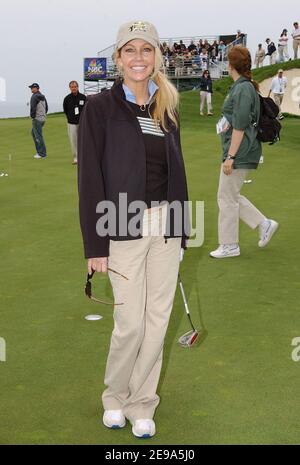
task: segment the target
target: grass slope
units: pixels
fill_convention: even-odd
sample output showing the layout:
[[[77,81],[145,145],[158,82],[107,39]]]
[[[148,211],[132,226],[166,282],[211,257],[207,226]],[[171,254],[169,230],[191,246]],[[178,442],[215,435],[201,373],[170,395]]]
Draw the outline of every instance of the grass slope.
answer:
[[[285,120],[281,143],[265,149],[265,164],[251,176],[253,183],[245,186],[244,192],[268,216],[276,218],[280,224],[280,230],[266,250],[257,249],[257,233],[241,225],[241,258],[214,262],[207,254],[217,243],[217,215],[216,194],[220,161],[220,144],[215,132],[215,126],[224,96],[225,87],[214,93],[215,118],[199,118],[198,92],[183,93],[181,100],[182,139],[191,199],[205,201],[205,241],[202,248],[187,250],[181,269],[195,326],[204,326],[208,333],[206,338],[196,349],[184,350],[177,345],[177,338],[189,328],[180,296],[177,292],[165,347],[165,359],[160,385],[161,404],[156,414],[157,434],[148,444],[260,444],[299,443],[299,403],[300,365],[291,360],[292,338],[300,335],[299,232],[299,178],[297,172],[299,161],[299,119]],[[0,335],[7,340],[7,362],[0,362],[0,444],[142,444],[132,436],[129,424],[123,431],[109,431],[101,425],[102,408],[100,398],[112,323],[111,311],[86,300],[83,291],[86,270],[83,258],[77,208],[76,168],[72,167],[64,116],[48,117],[45,133],[49,155],[47,160],[33,160],[34,149],[30,136],[30,121],[26,119],[0,121],[0,171],[8,172],[10,176],[0,178],[1,205]],[[112,297],[107,278],[97,276],[97,295]],[[99,312],[105,317],[100,322],[86,322],[84,315]]]

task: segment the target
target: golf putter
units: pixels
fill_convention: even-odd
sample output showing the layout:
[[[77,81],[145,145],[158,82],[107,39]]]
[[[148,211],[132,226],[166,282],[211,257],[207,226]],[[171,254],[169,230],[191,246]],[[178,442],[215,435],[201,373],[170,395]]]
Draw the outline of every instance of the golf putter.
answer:
[[[185,310],[189,320],[192,330],[186,333],[178,339],[179,344],[183,347],[192,347],[196,342],[198,338],[199,334],[199,333],[195,328],[192,321],[184,290],[183,284],[179,273],[178,276],[178,280],[180,289],[184,304]]]

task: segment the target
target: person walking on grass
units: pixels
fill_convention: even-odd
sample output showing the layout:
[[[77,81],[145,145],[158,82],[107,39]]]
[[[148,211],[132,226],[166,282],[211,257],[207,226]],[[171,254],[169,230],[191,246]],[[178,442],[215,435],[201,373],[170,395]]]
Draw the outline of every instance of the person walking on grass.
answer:
[[[282,104],[287,86],[288,82],[287,78],[283,75],[283,69],[279,69],[278,74],[278,75],[273,78],[271,83],[271,87],[268,96],[269,98],[273,92],[274,99],[274,103],[275,102],[279,109],[278,119],[281,120],[285,117],[282,113]]]
[[[47,154],[45,142],[43,136],[43,128],[45,124],[47,112],[48,112],[48,105],[47,101],[45,97],[40,91],[39,83],[34,83],[29,86],[31,90],[32,94],[30,102],[30,116],[32,119],[32,129],[31,133],[33,138],[36,150],[34,157],[36,159],[46,158]]]
[[[255,62],[256,68],[259,68],[263,66],[263,64],[265,57],[265,51],[262,46],[262,44],[258,44],[258,50],[256,52],[255,58]]]
[[[188,197],[184,165],[181,148],[177,110],[178,92],[164,73],[158,32],[151,23],[143,21],[132,21],[121,26],[117,36],[114,60],[120,75],[111,89],[88,98],[81,118],[79,130],[78,173],[80,219],[89,277],[94,271],[105,274],[108,270],[114,296],[114,325],[104,380],[106,387],[102,397],[104,411],[103,422],[107,428],[123,428],[127,419],[131,422],[133,436],[147,438],[154,436],[156,429],[153,417],[160,400],[157,391],[162,364],[164,340],[167,329],[176,288],[179,265],[187,237],[183,209]],[[106,211],[107,207],[99,208],[105,200],[113,205],[120,223],[113,224],[114,215],[104,215],[96,212]],[[170,215],[169,207],[175,200],[181,213]],[[132,211],[140,210],[140,221],[135,223]],[[108,226],[108,231],[100,227],[101,221]],[[120,193],[128,200],[120,199]]]
[[[250,228],[259,230],[259,247],[266,247],[278,227],[278,222],[269,219],[262,213],[245,197],[240,192],[250,170],[257,169],[262,153],[261,143],[257,140],[257,130],[253,123],[259,121],[260,113],[260,99],[258,94],[259,88],[257,83],[252,80],[251,65],[251,55],[247,48],[240,46],[235,46],[230,51],[228,55],[229,62],[228,71],[234,82],[233,86],[225,100],[222,111],[223,115],[217,126],[217,131],[221,136],[223,153],[220,174],[218,194],[219,217],[218,224],[219,247],[210,253],[211,257],[219,259],[240,256],[239,239],[239,220],[244,221]]]
[[[213,115],[212,110],[212,99],[213,87],[212,80],[210,76],[210,72],[207,70],[205,71],[204,71],[202,76],[200,79],[200,115],[202,116],[204,115],[204,111],[205,101],[207,105],[207,112],[208,116],[209,116]]]
[[[294,29],[292,33],[293,41],[294,60],[298,59],[298,51],[300,47],[300,28],[298,22],[293,23]]]
[[[275,45],[268,37],[266,40],[267,48],[267,52],[265,56],[269,56],[270,64],[271,65],[272,65],[276,64],[277,54],[277,50]]]
[[[288,42],[289,38],[288,37],[288,33],[287,29],[284,29],[281,34],[278,42],[278,46],[279,62],[282,62],[287,61],[291,58],[289,58],[288,49]]]
[[[77,141],[78,137],[79,121],[82,110],[83,110],[86,99],[85,95],[79,92],[79,87],[77,81],[71,81],[69,84],[70,93],[66,96],[63,102],[63,109],[66,116],[67,120],[68,135],[72,152],[73,158],[73,164],[76,165],[77,163]]]

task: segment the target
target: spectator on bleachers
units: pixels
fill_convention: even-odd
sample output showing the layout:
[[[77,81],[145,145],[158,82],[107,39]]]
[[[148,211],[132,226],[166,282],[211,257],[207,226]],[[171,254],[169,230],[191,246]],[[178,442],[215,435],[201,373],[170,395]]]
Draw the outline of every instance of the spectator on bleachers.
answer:
[[[218,48],[219,53],[218,56],[219,61],[224,61],[225,56],[225,52],[226,46],[223,41],[220,41]]]
[[[183,42],[183,40],[180,40],[179,47],[180,45],[180,52],[182,53],[186,51],[186,46]]]
[[[179,77],[183,76],[184,72],[184,58],[181,54],[177,53],[174,60],[175,68],[175,77]]]
[[[170,61],[169,56],[165,55],[163,55],[164,64],[165,68],[166,66],[167,72],[170,66]]]
[[[166,42],[162,42],[164,43],[161,46],[161,50],[163,55],[168,57],[172,54],[171,53],[170,49]]]
[[[235,41],[235,45],[243,45],[245,34],[242,33],[238,28],[236,37]]]
[[[284,29],[281,34],[278,43],[278,48],[279,58],[279,62],[283,62],[286,60],[284,59],[289,60],[288,47],[288,42],[289,38],[288,37],[288,33],[287,29]]]
[[[200,56],[201,69],[203,70],[207,70],[208,69],[209,61],[208,53],[206,48],[203,48],[201,53]]]
[[[193,71],[192,64],[192,56],[191,52],[186,51],[186,53],[184,55],[184,68],[186,71],[187,75],[191,75]]]
[[[211,57],[213,62],[215,62],[218,56],[219,52],[219,45],[217,40],[215,40],[212,45],[211,48]]]
[[[188,47],[188,51],[190,52],[194,52],[192,51],[197,50],[196,44],[195,46],[193,39]]]
[[[209,59],[210,62],[212,60],[213,52],[213,45],[209,43],[208,44],[207,51]]]
[[[198,74],[198,73],[200,70],[201,66],[201,62],[200,57],[196,50],[195,49],[193,53],[192,51],[192,62],[193,74]]]
[[[199,56],[201,52],[204,47],[204,43],[202,39],[200,39],[197,45],[197,49]]]
[[[277,52],[277,50],[275,44],[268,38],[266,39],[267,47],[267,52],[265,56],[269,56],[270,61],[270,65],[276,64]]]
[[[181,48],[180,45],[175,42],[173,45],[172,49],[172,53],[175,53],[176,54],[181,52]]]
[[[200,79],[200,115],[202,116],[204,115],[203,110],[204,112],[205,101],[207,105],[207,115],[210,116],[213,114],[212,111],[212,95],[213,91],[212,82],[209,71],[205,70],[202,75]]]
[[[262,46],[262,44],[258,44],[258,48],[255,55],[255,62],[256,68],[259,68],[263,66],[263,64],[265,57],[265,51]]]
[[[176,55],[172,54],[169,59],[169,63],[168,72],[170,75],[174,75],[175,73],[175,56]]]

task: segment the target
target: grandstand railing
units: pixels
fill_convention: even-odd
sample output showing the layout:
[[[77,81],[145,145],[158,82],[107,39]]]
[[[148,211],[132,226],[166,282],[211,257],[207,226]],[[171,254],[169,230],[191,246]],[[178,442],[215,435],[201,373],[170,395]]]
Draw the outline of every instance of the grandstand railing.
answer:
[[[240,38],[235,40],[226,46],[223,53],[224,53],[224,60],[227,61],[227,59],[228,53],[233,46],[240,45],[246,46],[247,44],[247,35],[245,34],[243,34]]]
[[[230,49],[235,45],[239,44],[246,45],[247,41],[247,35],[243,35],[240,39],[235,40],[227,45],[217,57],[207,57],[206,59],[200,58],[200,54],[188,59],[181,54],[178,55],[182,58],[177,60],[174,56],[168,57],[164,56],[165,72],[170,79],[178,79],[199,78],[207,68],[210,72],[212,79],[219,79],[227,74],[227,56]],[[161,44],[166,43],[170,49],[175,43],[179,44],[181,40],[187,48],[191,43],[192,40],[196,46],[202,39],[202,43],[206,40],[210,45],[215,41],[219,42],[220,36],[195,36],[191,37],[183,37],[161,38],[160,40]],[[111,45],[97,53],[98,57],[102,57],[107,59],[107,79],[115,79],[119,74],[112,58],[115,45]]]
[[[209,70],[212,79],[218,79],[222,77],[225,73],[227,66],[227,62],[223,62],[216,59],[211,59],[201,60],[197,59],[195,60],[184,60],[181,64],[177,64],[172,60],[165,60],[164,72],[171,79],[198,78],[203,75],[204,70]],[[107,70],[106,74],[108,79],[115,79],[118,75],[118,71],[112,59],[107,58]]]

